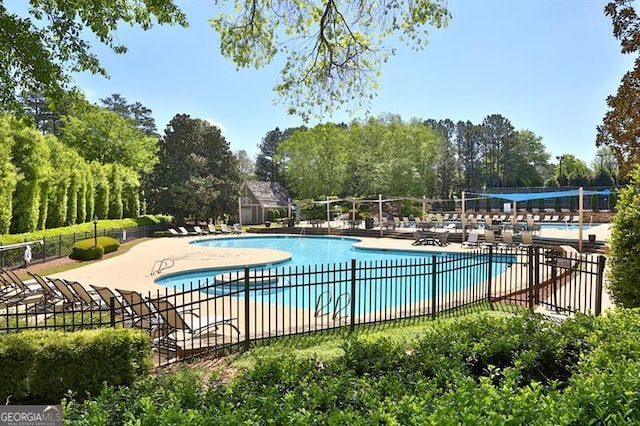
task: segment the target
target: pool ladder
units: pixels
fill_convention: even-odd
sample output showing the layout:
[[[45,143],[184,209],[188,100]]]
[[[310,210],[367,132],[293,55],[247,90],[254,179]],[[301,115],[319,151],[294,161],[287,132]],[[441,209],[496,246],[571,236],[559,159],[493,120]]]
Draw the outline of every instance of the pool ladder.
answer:
[[[150,275],[156,274],[160,274],[164,269],[166,269],[170,268],[174,266],[174,260],[170,258],[163,258],[165,259],[158,260],[154,262]]]
[[[331,291],[325,290],[317,297],[314,317],[321,317],[330,313],[323,312],[332,306],[332,301],[333,303],[333,313],[331,317],[334,320],[341,316],[351,303],[351,297],[349,293],[345,292],[340,294],[333,302],[333,297]],[[348,315],[344,315],[345,318]]]

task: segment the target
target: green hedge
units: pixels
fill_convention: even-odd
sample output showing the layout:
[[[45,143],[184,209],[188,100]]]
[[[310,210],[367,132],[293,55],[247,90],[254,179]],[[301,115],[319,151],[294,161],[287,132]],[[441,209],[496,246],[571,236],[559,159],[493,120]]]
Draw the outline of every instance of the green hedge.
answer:
[[[11,401],[22,400],[35,400],[60,401],[69,390],[83,398],[88,395],[97,395],[105,385],[130,385],[136,380],[146,375],[152,366],[150,344],[148,336],[140,330],[123,329],[102,329],[75,332],[71,333],[55,331],[30,331],[0,336],[0,398],[3,402],[10,397]]]
[[[82,240],[77,242],[73,245],[71,255],[70,253],[70,258],[78,260],[93,260],[102,258],[103,254],[104,254],[116,251],[119,247],[119,242],[111,237],[101,236],[97,238],[97,247],[95,244],[95,239],[93,238]]]
[[[601,317],[577,316],[558,325],[538,315],[468,317],[430,327],[415,341],[384,339],[349,338],[343,342],[343,355],[328,360],[320,358],[305,344],[306,357],[284,352],[278,357],[262,358],[257,351],[255,366],[238,374],[230,383],[209,382],[191,371],[149,377],[126,389],[108,388],[95,400],[78,404],[72,400],[63,402],[64,418],[72,422],[119,424],[136,421],[146,424],[494,424],[640,424],[640,311],[622,310]]]

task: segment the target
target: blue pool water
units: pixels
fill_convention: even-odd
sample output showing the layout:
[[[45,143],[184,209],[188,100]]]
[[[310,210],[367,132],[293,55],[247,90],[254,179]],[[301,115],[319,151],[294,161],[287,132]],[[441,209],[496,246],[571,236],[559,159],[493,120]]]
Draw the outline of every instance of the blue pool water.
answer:
[[[282,304],[298,308],[334,311],[339,308],[338,304],[355,303],[357,314],[361,314],[389,309],[408,303],[416,303],[430,298],[433,284],[431,260],[438,259],[437,268],[438,295],[467,288],[486,280],[488,272],[487,264],[482,256],[456,255],[434,252],[361,249],[352,246],[360,240],[354,238],[277,236],[273,237],[252,237],[220,238],[195,241],[194,245],[209,247],[274,249],[291,253],[291,260],[275,265],[261,266],[252,268],[258,275],[271,277],[253,282],[250,298],[264,302]],[[244,284],[242,280],[234,281],[235,273],[242,272],[245,268],[222,269],[212,269],[166,275],[155,281],[162,286],[192,289],[207,286],[207,291],[220,295],[243,295]],[[499,274],[507,267],[508,262],[493,262],[492,274]],[[351,259],[356,259],[358,265],[352,282]],[[352,294],[353,281],[357,283],[356,293]],[[216,280],[218,276],[218,284],[212,285]],[[265,268],[270,268],[264,272],[259,272]]]

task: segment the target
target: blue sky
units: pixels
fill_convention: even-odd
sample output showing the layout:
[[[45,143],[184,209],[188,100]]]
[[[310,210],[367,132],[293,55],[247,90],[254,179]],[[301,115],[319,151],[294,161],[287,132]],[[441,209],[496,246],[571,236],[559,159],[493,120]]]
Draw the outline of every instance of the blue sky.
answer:
[[[518,130],[527,129],[542,137],[553,162],[558,154],[572,154],[590,164],[594,160],[596,127],[606,112],[606,96],[615,93],[622,77],[632,66],[634,57],[620,54],[619,44],[612,36],[610,20],[602,13],[606,1],[584,0],[449,0],[448,6],[453,18],[447,28],[430,30],[430,44],[418,53],[405,46],[382,69],[383,74],[377,96],[371,104],[369,115],[398,114],[403,118],[469,120],[478,124],[489,114],[503,114]],[[96,51],[110,74],[110,79],[84,74],[76,76],[76,84],[95,102],[114,93],[120,93],[130,102],[138,101],[151,109],[160,133],[175,114],[182,113],[220,123],[233,152],[244,148],[253,158],[264,135],[275,127],[286,128],[303,124],[299,118],[287,115],[285,104],[273,104],[276,94],[271,90],[278,80],[280,60],[261,70],[240,70],[220,56],[217,34],[209,27],[208,19],[218,14],[211,1],[181,1],[176,2],[186,13],[191,27],[157,27],[149,31],[126,27],[117,31],[118,40],[130,49],[126,55],[115,55],[106,48],[96,45]],[[343,111],[321,120],[327,122],[348,122],[363,115],[352,117]]]

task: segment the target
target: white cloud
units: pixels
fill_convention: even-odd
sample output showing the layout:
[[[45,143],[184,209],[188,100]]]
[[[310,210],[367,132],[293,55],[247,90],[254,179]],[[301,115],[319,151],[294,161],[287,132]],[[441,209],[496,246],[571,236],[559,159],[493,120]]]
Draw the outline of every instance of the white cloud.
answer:
[[[220,123],[210,118],[207,118],[203,120],[211,125],[217,127],[220,129],[221,133],[224,133],[225,131],[225,127]]]

